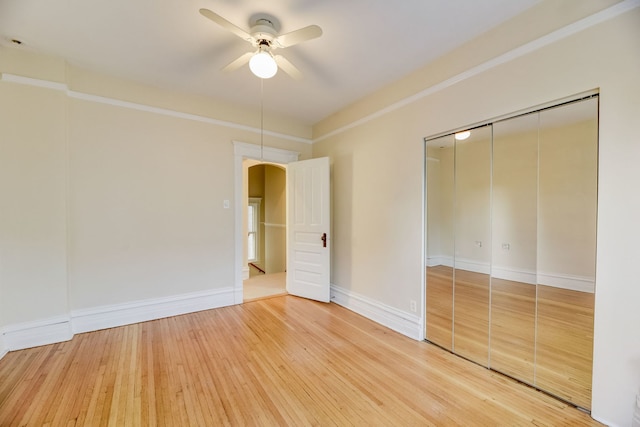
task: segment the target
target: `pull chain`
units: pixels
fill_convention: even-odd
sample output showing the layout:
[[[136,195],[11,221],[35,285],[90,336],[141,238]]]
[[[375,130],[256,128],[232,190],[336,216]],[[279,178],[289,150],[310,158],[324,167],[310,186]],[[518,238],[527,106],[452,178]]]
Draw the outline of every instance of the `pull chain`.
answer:
[[[261,86],[260,109],[260,162],[263,162],[263,149],[264,145],[263,141],[264,135],[264,114],[263,110],[264,98],[264,79],[260,78]]]

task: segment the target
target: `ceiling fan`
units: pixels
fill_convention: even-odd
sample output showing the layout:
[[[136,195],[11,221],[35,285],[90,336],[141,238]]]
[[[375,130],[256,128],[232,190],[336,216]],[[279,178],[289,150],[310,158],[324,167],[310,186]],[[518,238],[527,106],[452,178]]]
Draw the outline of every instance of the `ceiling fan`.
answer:
[[[201,14],[242,39],[250,43],[256,50],[242,55],[224,67],[222,71],[233,71],[248,63],[252,72],[257,76],[264,79],[272,77],[277,73],[278,67],[295,79],[301,79],[301,73],[294,65],[281,55],[273,55],[272,51],[278,48],[286,48],[322,36],[322,30],[318,25],[312,25],[284,34],[279,35],[274,24],[274,19],[267,16],[260,17],[253,22],[251,28],[248,32],[233,24],[224,18],[208,9],[203,8],[199,10]]]

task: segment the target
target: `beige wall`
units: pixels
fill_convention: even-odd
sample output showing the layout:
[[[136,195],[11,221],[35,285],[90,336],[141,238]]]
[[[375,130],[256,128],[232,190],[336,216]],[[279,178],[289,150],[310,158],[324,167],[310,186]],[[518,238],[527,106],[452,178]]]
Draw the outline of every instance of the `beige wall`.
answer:
[[[67,191],[66,96],[58,91],[0,82],[0,327],[8,325],[49,318],[68,314],[67,297],[67,257],[66,246],[67,224]]]
[[[636,130],[640,109],[640,7],[590,26],[581,31],[545,45],[541,42],[499,62],[496,56],[511,49],[514,39],[522,43],[542,35],[535,32],[549,24],[538,10],[490,33],[393,86],[399,93],[417,97],[392,107],[384,114],[368,117],[371,106],[388,99],[388,90],[376,94],[316,126],[313,157],[330,156],[333,169],[334,232],[332,281],[336,285],[406,312],[412,300],[421,300],[424,288],[422,281],[422,224],[423,138],[494,118],[594,89],[600,92],[598,240],[597,260],[593,394],[593,417],[614,425],[630,425],[636,394],[640,386],[640,341],[630,325],[640,325],[640,292],[635,265],[640,257],[639,237],[640,197],[633,189],[640,180],[640,146]],[[572,13],[569,1],[546,16],[569,23],[584,15]],[[542,8],[554,9],[561,2],[545,2]],[[495,60],[486,67],[470,69],[484,61]],[[357,126],[348,126],[347,118],[361,120]],[[470,73],[453,78],[466,69]]]
[[[595,277],[596,234],[584,230],[596,230],[597,194],[597,122],[593,120],[574,124],[560,128],[543,128],[540,133],[539,207],[538,236],[538,268],[540,272],[587,278]],[[552,109],[541,114],[541,126],[545,125],[545,113],[554,114]]]
[[[265,269],[267,273],[285,272],[286,268],[286,197],[285,193],[286,185],[286,175],[285,170],[279,167],[271,165],[265,165],[265,213],[264,217],[265,227]]]
[[[494,267],[518,271],[535,273],[538,267],[537,262],[538,241],[537,236],[538,210],[537,206],[538,194],[538,150],[537,113],[494,124],[492,196],[492,262]],[[530,123],[529,129],[537,130],[514,134],[508,131],[512,121]],[[503,243],[509,246],[508,250],[502,249]]]
[[[0,120],[0,237],[0,329],[20,329],[19,325],[62,321],[87,310],[219,290],[232,292],[234,285],[234,223],[234,141],[260,144],[257,113],[219,104],[208,104],[198,97],[182,95],[95,74],[70,66],[62,60],[0,48]],[[299,152],[302,159],[311,157],[311,144],[304,142],[311,130],[283,118],[265,117],[265,127],[283,136],[264,135],[264,146]],[[229,200],[228,210],[222,205]]]

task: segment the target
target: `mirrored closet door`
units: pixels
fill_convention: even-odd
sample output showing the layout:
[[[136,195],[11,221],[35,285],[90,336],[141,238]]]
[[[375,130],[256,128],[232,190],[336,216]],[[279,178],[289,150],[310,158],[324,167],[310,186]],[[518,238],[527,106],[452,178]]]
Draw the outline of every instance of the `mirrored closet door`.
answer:
[[[489,358],[489,320],[491,239],[490,228],[491,194],[491,139],[492,131],[490,125],[454,135],[455,142],[455,170],[454,257],[454,334],[453,349],[458,354],[484,366],[488,366]]]
[[[453,350],[453,293],[454,225],[454,135],[450,135],[428,141],[426,145],[426,180],[428,188],[427,193],[426,225],[428,234],[426,267],[429,285],[426,289],[426,299],[431,302],[427,305],[426,316],[426,335],[428,340],[448,350]]]
[[[470,130],[469,135],[452,134],[426,140],[426,305],[426,339],[461,356],[534,386],[578,406],[589,409],[591,405],[591,385],[596,246],[598,97],[591,97],[500,121]]]

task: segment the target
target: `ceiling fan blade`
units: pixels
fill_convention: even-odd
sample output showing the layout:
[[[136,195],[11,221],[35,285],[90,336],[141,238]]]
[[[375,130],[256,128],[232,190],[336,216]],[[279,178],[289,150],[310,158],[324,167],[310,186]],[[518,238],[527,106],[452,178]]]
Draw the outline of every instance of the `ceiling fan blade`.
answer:
[[[306,41],[322,36],[322,30],[319,26],[315,25],[311,25],[301,29],[293,31],[289,33],[278,36],[274,41],[274,43],[277,47],[284,48],[292,46],[300,43]]]
[[[302,76],[301,72],[290,62],[287,59],[280,55],[276,55],[274,58],[278,66],[286,73],[296,80],[301,80]]]
[[[224,18],[208,9],[202,8],[199,11],[202,15],[209,19],[241,38],[249,42],[253,41],[252,40],[252,36],[248,33],[230,22]]]
[[[235,70],[241,67],[250,61],[251,58],[254,54],[254,52],[247,52],[236,59],[227,65],[223,68],[222,67],[222,71],[226,72],[230,72]]]

